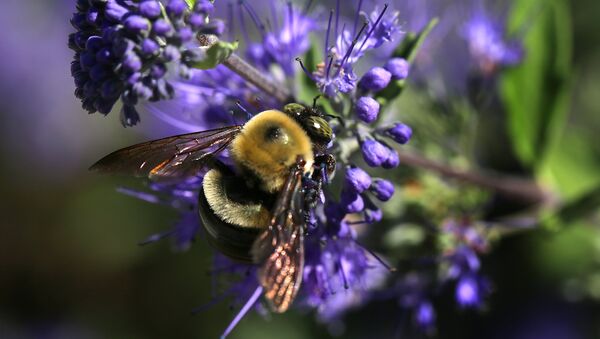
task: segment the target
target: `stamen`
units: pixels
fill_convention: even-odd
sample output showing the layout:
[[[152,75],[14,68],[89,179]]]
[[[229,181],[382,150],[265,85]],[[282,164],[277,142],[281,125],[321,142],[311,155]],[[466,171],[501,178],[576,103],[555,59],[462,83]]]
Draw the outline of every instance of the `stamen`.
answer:
[[[241,29],[244,39],[244,41],[251,41],[248,34],[248,30],[247,30],[245,21],[244,17],[244,13],[241,9],[239,12]],[[242,3],[242,0],[241,0],[237,3],[240,4]]]
[[[259,17],[256,12],[251,5],[249,5],[246,1],[242,0],[241,1],[242,5],[246,10],[249,14],[255,25],[259,31],[260,34],[264,37],[266,33],[264,24],[261,21]]]
[[[368,39],[369,39],[375,29],[380,22],[388,7],[388,4],[385,4],[383,9],[379,16],[372,27],[369,31],[362,43],[358,51],[360,52]]]
[[[337,40],[338,34],[339,14],[340,12],[340,1],[338,0],[336,0],[336,8],[335,10],[336,14],[334,32],[334,36]]]
[[[270,3],[271,17],[272,15],[273,25],[274,31],[279,31],[279,24],[278,17],[276,12],[275,3],[276,2],[272,1]]]
[[[301,67],[304,72],[312,81],[316,81],[311,73],[307,70],[302,61],[301,58],[297,57],[295,60],[299,63]]]
[[[292,45],[295,45],[296,41],[296,33],[295,29],[294,20],[293,8],[292,3],[288,1],[287,6],[288,8],[289,24],[291,28],[291,39]]]
[[[340,268],[340,273],[342,277],[345,289],[349,289],[349,285],[345,274],[344,268],[341,261],[341,257],[339,260],[338,258],[338,264]]]
[[[233,4],[234,3],[230,2],[228,4],[228,23],[229,21],[228,30],[229,40],[232,41],[234,41],[234,22],[233,18],[234,14],[233,8]]]
[[[309,0],[305,6],[304,11],[303,9],[303,13],[305,16],[310,9],[312,5],[313,1],[313,0]]]
[[[144,240],[138,243],[139,246],[143,246],[156,242],[165,238],[169,236],[174,233],[174,230],[168,230],[170,231],[166,231],[159,233],[154,234],[150,236]]]
[[[362,27],[358,33],[355,37],[348,49],[340,64],[340,65],[336,73],[335,77],[337,77],[341,71],[342,68],[352,52],[358,41],[358,39],[366,27],[367,27],[368,23],[365,22]]]
[[[359,17],[360,17],[360,13],[362,6],[362,0],[360,0],[358,6],[355,18],[354,26],[353,27],[353,31],[352,35],[355,35],[358,23]]]
[[[332,55],[329,56],[329,61],[326,70],[326,80],[329,80],[329,76],[332,65],[334,58],[334,56]]]
[[[333,10],[330,10],[330,11],[327,28],[326,32],[326,36],[324,49],[324,53],[323,60],[326,60],[327,58],[329,47],[329,40],[331,28],[332,18],[333,14]]]
[[[243,111],[246,115],[248,120],[250,120],[253,116],[253,114],[251,113],[242,105],[240,100],[237,100],[235,104],[235,105]]]
[[[228,291],[221,295],[211,299],[211,300],[201,305],[194,308],[190,311],[191,315],[195,315],[199,313],[201,313],[208,310],[208,309],[221,302],[232,294],[233,290],[233,289],[228,290]]]
[[[371,250],[357,242],[354,238],[353,240],[354,242],[365,251],[369,253],[372,256],[385,268],[390,272],[394,272],[398,270],[394,267],[389,266],[384,260]]]
[[[249,299],[232,321],[220,338],[225,339],[231,332],[239,322],[256,302],[261,295],[263,290],[262,286],[257,287],[257,288]]]

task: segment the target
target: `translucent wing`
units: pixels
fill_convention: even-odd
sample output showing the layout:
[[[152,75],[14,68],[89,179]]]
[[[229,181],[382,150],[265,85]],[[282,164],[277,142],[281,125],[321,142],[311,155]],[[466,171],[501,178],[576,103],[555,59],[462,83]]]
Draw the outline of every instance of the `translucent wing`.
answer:
[[[204,131],[174,136],[138,144],[118,150],[106,156],[91,166],[90,170],[108,173],[116,173],[156,179],[178,178],[195,175],[201,169],[212,161],[215,155],[222,151],[241,130],[242,126],[236,125]]]
[[[286,311],[292,303],[301,284],[304,264],[304,247],[303,243],[304,219],[302,214],[303,196],[301,185],[304,163],[300,158],[298,164],[292,169],[283,189],[280,193],[274,206],[272,222],[269,228],[262,233],[256,241],[253,248],[253,254],[255,262],[262,263],[259,273],[259,280],[264,289],[266,298],[274,312],[282,313]]]

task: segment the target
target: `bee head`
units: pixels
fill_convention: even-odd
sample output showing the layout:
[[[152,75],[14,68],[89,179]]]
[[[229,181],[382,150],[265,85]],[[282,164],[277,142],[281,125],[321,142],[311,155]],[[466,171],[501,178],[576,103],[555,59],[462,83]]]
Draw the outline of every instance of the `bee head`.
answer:
[[[313,105],[313,107],[309,107],[298,103],[292,103],[285,105],[283,109],[285,113],[295,119],[302,127],[306,132],[315,146],[316,150],[324,150],[328,144],[332,139],[333,132],[328,122],[323,118],[323,114]]]

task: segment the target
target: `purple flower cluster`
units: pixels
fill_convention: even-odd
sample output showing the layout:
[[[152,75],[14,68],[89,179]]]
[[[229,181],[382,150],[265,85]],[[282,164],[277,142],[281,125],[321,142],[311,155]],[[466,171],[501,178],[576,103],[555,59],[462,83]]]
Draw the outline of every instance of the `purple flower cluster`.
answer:
[[[447,267],[443,278],[447,281],[456,281],[455,294],[456,300],[461,307],[477,307],[481,306],[484,297],[488,294],[490,289],[488,281],[479,274],[480,265],[480,261],[477,254],[486,251],[488,246],[486,238],[467,220],[459,220],[449,219],[442,225],[442,231],[451,238],[452,245],[452,249],[444,258],[447,263]]]
[[[205,0],[197,2],[193,9],[189,9],[184,0],[168,0],[165,5],[155,0],[132,1],[118,0],[79,0],[71,21],[77,32],[69,35],[69,47],[76,52],[71,67],[76,87],[75,95],[82,101],[83,108],[90,113],[99,112],[107,115],[119,99],[122,103],[121,120],[124,126],[134,126],[139,120],[139,115],[135,107],[140,100],[156,101],[173,98],[174,92],[173,88],[166,78],[169,64],[178,64],[181,76],[190,76],[189,66],[199,57],[195,50],[186,48],[197,32],[209,32],[220,31],[212,24],[207,24],[207,17],[212,10],[212,4]]]

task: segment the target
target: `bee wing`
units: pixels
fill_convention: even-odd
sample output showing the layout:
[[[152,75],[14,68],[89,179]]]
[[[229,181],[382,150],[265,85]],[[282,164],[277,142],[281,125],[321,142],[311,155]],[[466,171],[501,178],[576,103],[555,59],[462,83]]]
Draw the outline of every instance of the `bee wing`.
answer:
[[[255,262],[262,263],[259,273],[259,280],[265,292],[265,296],[274,311],[280,313],[285,312],[293,301],[299,289],[302,280],[304,261],[304,246],[303,242],[304,218],[302,214],[303,204],[303,194],[301,190],[302,166],[297,166],[290,174],[275,204],[271,224],[268,229],[263,232],[255,242],[252,251]]]
[[[178,178],[195,175],[201,169],[212,161],[215,155],[224,150],[243,127],[239,125],[235,125],[204,131],[174,136],[138,144],[118,150],[104,157],[89,168],[92,170],[107,173],[116,173],[156,179]]]

